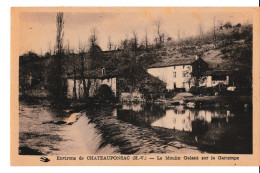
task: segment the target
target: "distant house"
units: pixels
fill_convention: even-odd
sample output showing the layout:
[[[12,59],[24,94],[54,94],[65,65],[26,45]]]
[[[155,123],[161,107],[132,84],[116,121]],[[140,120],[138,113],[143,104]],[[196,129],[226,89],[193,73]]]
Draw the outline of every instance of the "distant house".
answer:
[[[97,93],[97,92],[101,85],[105,85],[109,87],[111,90],[114,97],[118,96],[117,95],[117,74],[113,73],[111,73],[107,74],[105,68],[100,68],[102,69],[98,69],[86,72],[84,75],[86,86],[89,84],[90,85],[89,90],[89,97],[94,97]],[[76,98],[79,99],[84,98],[84,91],[83,80],[81,75],[78,75],[74,76],[73,74],[67,77],[67,98],[73,98],[75,97],[74,93],[74,89],[76,92]]]
[[[153,98],[157,96],[161,92],[165,89],[165,83],[153,76],[146,72],[146,70],[140,67],[124,66],[120,66],[115,69],[98,68],[94,70],[85,70],[84,75],[86,85],[89,85],[88,92],[89,90],[89,97],[93,97],[97,95],[100,88],[102,86],[112,91],[113,97],[123,98],[126,95],[130,95],[132,99],[129,100],[139,100],[137,101],[143,100],[143,97],[148,98]],[[66,77],[67,81],[67,98],[75,98],[80,99],[84,98],[84,89],[82,75],[80,74],[71,74]]]
[[[230,75],[231,75],[230,71],[224,70],[211,70],[213,71],[208,71],[205,73],[206,79],[204,82],[205,83],[200,85],[204,86],[209,87],[214,87],[218,85],[229,85],[230,81]]]
[[[178,57],[168,58],[159,63],[157,63],[149,67],[147,70],[148,73],[158,78],[166,83],[166,89],[171,90],[178,88],[182,88],[186,90],[187,91],[191,90],[190,89],[194,84],[192,80],[192,73],[195,69],[198,72],[206,71],[208,68],[208,64],[201,58],[197,56],[192,56],[194,57]]]

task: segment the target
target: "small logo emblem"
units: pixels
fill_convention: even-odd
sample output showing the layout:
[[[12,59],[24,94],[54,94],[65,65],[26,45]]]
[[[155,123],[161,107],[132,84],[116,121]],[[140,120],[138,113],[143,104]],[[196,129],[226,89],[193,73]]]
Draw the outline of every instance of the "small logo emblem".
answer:
[[[45,162],[49,162],[50,160],[50,159],[46,157],[42,157],[41,156],[40,161]]]

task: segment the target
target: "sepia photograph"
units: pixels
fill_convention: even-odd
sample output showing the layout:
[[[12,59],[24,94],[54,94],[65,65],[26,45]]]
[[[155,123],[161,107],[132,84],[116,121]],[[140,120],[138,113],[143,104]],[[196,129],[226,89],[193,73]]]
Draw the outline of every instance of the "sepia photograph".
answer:
[[[47,10],[43,8],[23,10],[14,9],[19,11],[13,21],[16,25],[15,40],[17,58],[13,57],[17,63],[17,95],[12,97],[18,100],[17,115],[18,127],[17,146],[16,154],[20,156],[39,156],[41,162],[50,162],[49,156],[58,156],[57,160],[72,159],[64,156],[71,156],[75,155],[90,156],[95,160],[95,156],[102,155],[117,157],[124,155],[146,156],[153,155],[167,155],[166,160],[178,160],[178,154],[185,154],[187,160],[197,160],[189,155],[209,154],[250,155],[254,154],[253,135],[253,50],[254,14],[253,8],[229,8],[225,10],[218,8],[152,8],[81,8],[69,10],[63,8]]]

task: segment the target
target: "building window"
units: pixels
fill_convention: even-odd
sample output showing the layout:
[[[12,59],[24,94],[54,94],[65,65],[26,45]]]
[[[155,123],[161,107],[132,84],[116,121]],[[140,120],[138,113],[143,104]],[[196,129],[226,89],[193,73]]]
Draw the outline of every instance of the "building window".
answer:
[[[176,78],[176,72],[173,72],[173,78]]]
[[[175,65],[174,67],[173,65],[174,71],[176,69]]]
[[[186,72],[183,72],[182,75],[182,77],[186,77]]]
[[[183,70],[185,67],[185,65],[183,65]]]
[[[173,89],[177,88],[176,87],[176,82],[173,82]]]

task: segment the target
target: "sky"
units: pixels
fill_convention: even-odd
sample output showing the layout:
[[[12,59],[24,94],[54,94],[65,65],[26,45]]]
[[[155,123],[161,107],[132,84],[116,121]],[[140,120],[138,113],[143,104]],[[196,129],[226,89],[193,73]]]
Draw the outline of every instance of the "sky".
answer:
[[[216,18],[216,24],[230,22],[233,24],[240,23],[253,23],[252,13],[248,10],[240,11],[235,9],[222,11],[221,8],[215,9],[203,9],[181,8],[132,8],[122,9],[118,8],[114,10],[109,10],[97,9],[84,11],[82,9],[78,11],[74,9],[72,13],[68,11],[64,12],[64,44],[70,43],[70,47],[76,51],[77,51],[79,43],[86,44],[91,33],[92,28],[96,28],[97,31],[98,43],[103,50],[107,50],[108,38],[110,37],[111,42],[118,45],[122,39],[133,37],[133,32],[134,30],[137,34],[139,42],[144,39],[145,31],[147,30],[149,41],[151,44],[156,35],[155,21],[160,20],[162,32],[176,40],[177,38],[178,30],[182,38],[198,34],[200,23],[203,27],[204,32],[212,29],[214,17]],[[39,12],[21,12],[19,18],[19,41],[20,45],[19,50],[20,55],[29,51],[33,51],[40,54],[43,54],[51,48],[52,50],[55,45],[56,33],[56,12]]]

